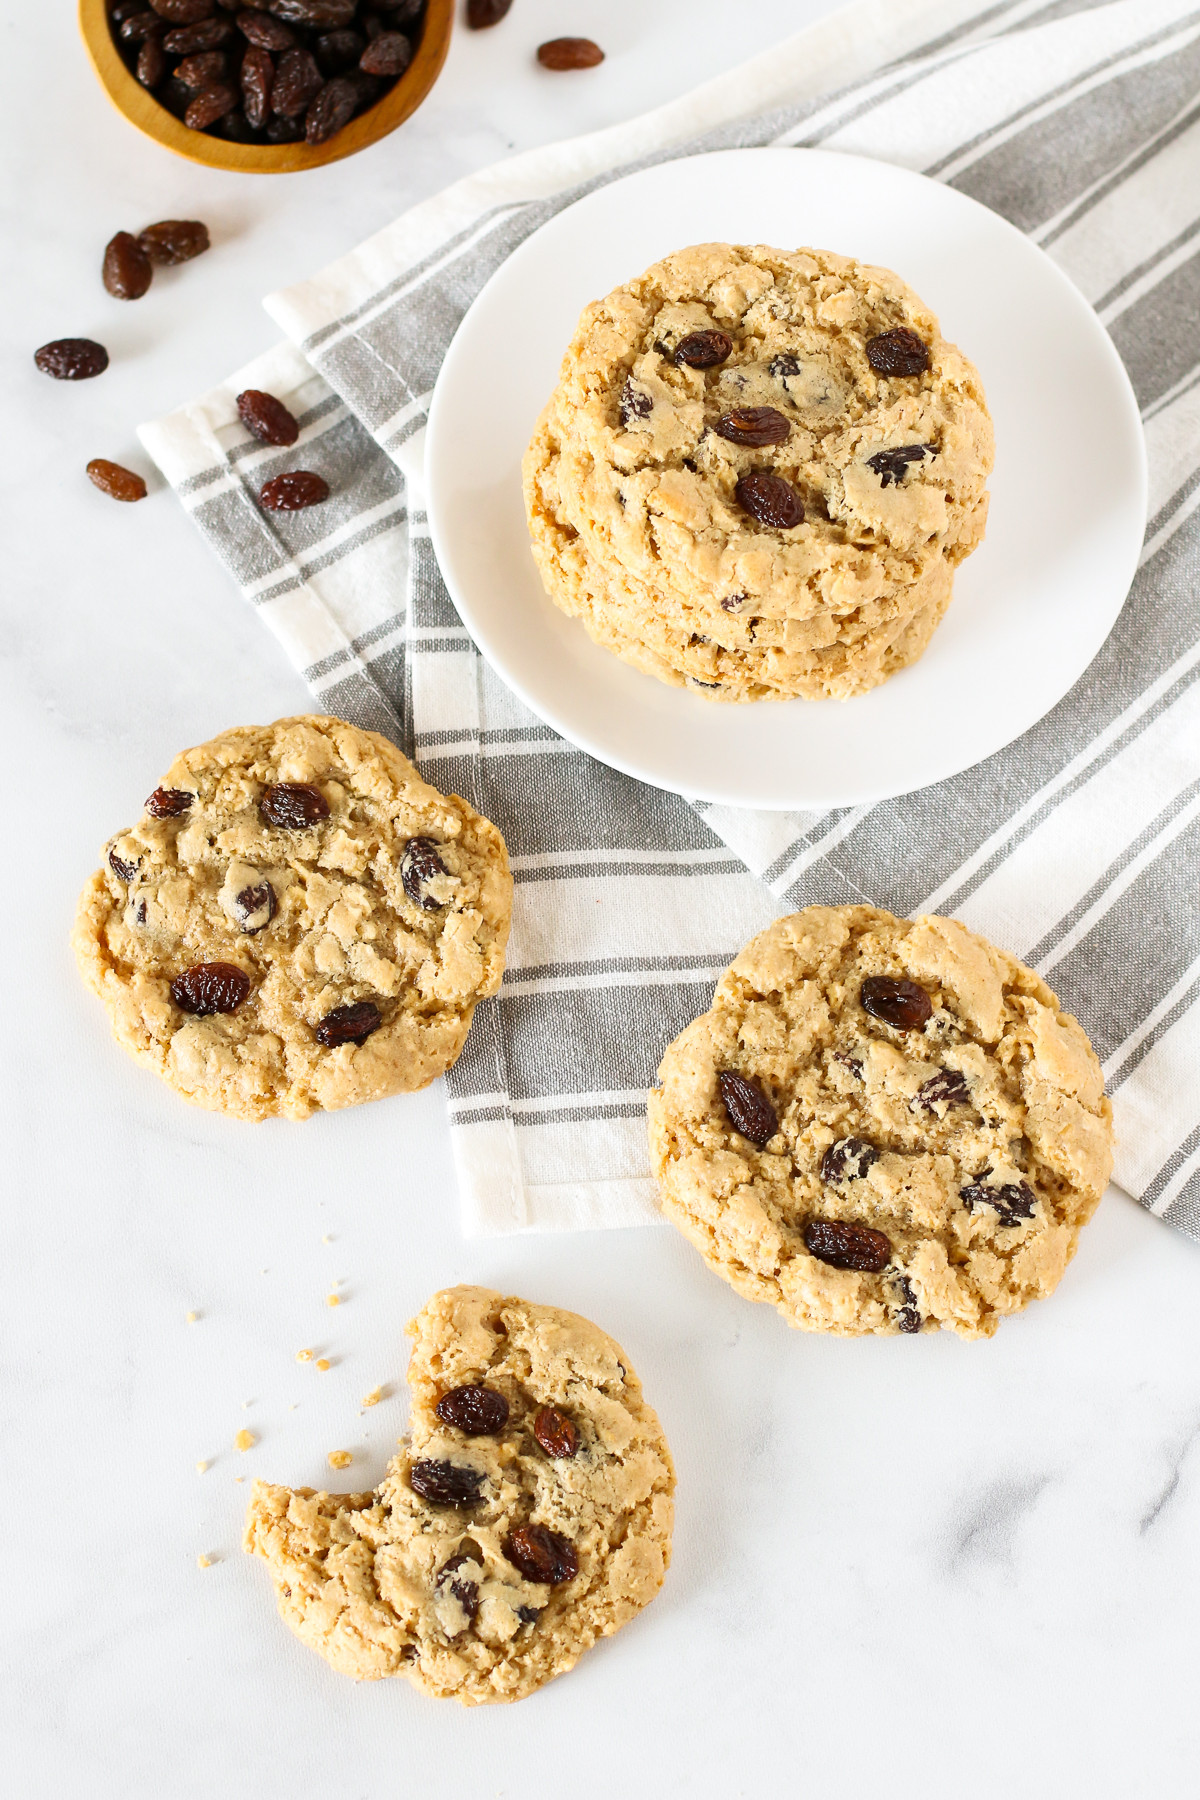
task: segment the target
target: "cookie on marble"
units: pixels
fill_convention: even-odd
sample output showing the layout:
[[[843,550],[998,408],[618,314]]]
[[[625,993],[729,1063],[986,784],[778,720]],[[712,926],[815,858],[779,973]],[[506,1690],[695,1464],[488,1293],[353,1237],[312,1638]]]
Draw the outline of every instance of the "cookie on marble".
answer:
[[[932,610],[927,584],[935,565],[944,565],[945,607],[951,573],[984,535],[993,432],[977,370],[941,334],[935,317],[896,274],[826,252],[708,243],[677,252],[585,310],[524,461],[525,502],[535,559],[550,597],[609,648],[661,676],[726,700],[862,693],[920,654],[931,632],[904,628]],[[891,656],[864,629],[864,616],[890,631]],[[711,644],[718,649],[702,675],[692,653]],[[758,652],[766,652],[774,678],[763,679]],[[657,640],[664,628],[673,640],[670,657]]]
[[[282,1618],[299,1637],[340,1672],[359,1679],[403,1675],[427,1694],[472,1704],[517,1700],[572,1667],[584,1651],[625,1624],[658,1593],[670,1558],[675,1473],[666,1439],[624,1351],[596,1326],[577,1315],[476,1286],[439,1291],[410,1325],[411,1431],[376,1491],[338,1495],[257,1482],[247,1516],[245,1548],[267,1562]]]
[[[1108,1182],[1112,1165],[1112,1117],[1098,1060],[1082,1028],[1034,972],[953,920],[930,915],[911,922],[867,906],[811,907],[779,920],[751,941],[717,984],[712,1005],[667,1047],[649,1103],[649,1145],[665,1212],[723,1278],[746,1297],[771,1303],[796,1327],[841,1334],[910,1333],[947,1327],[968,1338],[992,1335],[1001,1318],[1054,1291]]]
[[[329,717],[299,716],[269,726],[236,728],[176,758],[136,824],[114,835],[81,897],[72,939],[82,975],[106,1005],[116,1039],[189,1101],[244,1118],[300,1117],[426,1086],[457,1059],[478,1002],[501,984],[513,888],[501,833],[458,797],[439,794],[388,739]]]

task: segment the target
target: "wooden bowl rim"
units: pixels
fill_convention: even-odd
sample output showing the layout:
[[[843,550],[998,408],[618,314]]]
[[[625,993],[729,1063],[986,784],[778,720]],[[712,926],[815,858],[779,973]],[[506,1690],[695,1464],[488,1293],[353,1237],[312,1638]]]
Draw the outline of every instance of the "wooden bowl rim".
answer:
[[[387,94],[321,145],[291,144],[268,146],[240,144],[189,129],[140,84],[123,62],[110,31],[106,0],[79,0],[79,24],[89,58],[110,100],[126,120],[167,149],[203,166],[245,173],[285,173],[323,166],[351,155],[384,138],[414,112],[433,86],[447,56],[453,22],[454,0],[428,0],[423,34],[412,63]]]

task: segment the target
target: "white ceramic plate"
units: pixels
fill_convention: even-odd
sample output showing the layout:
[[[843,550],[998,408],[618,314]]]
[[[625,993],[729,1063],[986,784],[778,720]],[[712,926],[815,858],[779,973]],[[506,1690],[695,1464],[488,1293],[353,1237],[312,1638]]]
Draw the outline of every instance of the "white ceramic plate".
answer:
[[[775,809],[831,807],[877,800],[943,779],[987,757],[1038,721],[1080,677],[1113,626],[1136,568],[1146,517],[1146,455],[1136,403],[1124,368],[1092,309],[1048,257],[1006,221],[953,189],[886,163],[826,152],[771,148],[724,151],[665,163],[605,186],[552,218],[508,259],[478,296],[453,340],[435,389],[427,433],[426,470],[433,545],[462,620],[497,673],[543,721],[604,762],[662,788],[715,802]],[[996,426],[996,460],[987,541],[957,574],[955,601],[922,660],[869,694],[849,701],[717,704],[639,673],[597,646],[546,598],[528,545],[519,464],[582,308],[672,250],[702,240],[816,246],[894,268],[939,315],[943,332],[979,366]]]

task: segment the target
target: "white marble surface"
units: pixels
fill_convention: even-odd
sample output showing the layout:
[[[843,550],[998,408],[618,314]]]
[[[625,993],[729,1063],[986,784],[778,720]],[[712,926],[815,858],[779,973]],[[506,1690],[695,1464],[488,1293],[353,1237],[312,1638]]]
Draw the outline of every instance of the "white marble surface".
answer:
[[[219,377],[271,341],[258,296],[309,271],[453,176],[512,150],[630,116],[828,11],[819,0],[518,0],[504,28],[456,41],[438,89],[410,125],[370,153],[317,174],[268,180],[203,173],[142,141],[111,111],[87,69],[66,2],[5,9],[2,41],[10,72],[36,52],[56,73],[5,82],[4,503],[9,544],[0,679],[7,837],[0,1436],[8,1525],[1,1604],[3,1790],[26,1799],[183,1800],[194,1795],[438,1797],[866,1795],[1176,1796],[1194,1790],[1200,1404],[1200,1249],[1110,1194],[1057,1298],[980,1346],[942,1338],[849,1343],[804,1338],[723,1288],[670,1230],[468,1244],[460,1241],[440,1090],[297,1126],[244,1127],[186,1108],[117,1051],[71,966],[66,940],[73,898],[104,837],[135,809],[174,749],[226,725],[303,707],[306,693],[167,493],[125,510],[88,487],[82,465],[98,453],[144,467],[132,428]],[[676,1561],[660,1601],[565,1680],[517,1708],[463,1712],[391,1683],[353,1688],[298,1645],[275,1619],[263,1574],[237,1548],[249,1476],[321,1484],[329,1449],[351,1448],[356,1485],[375,1480],[405,1419],[403,1322],[437,1285],[476,1279],[585,1311],[626,1342],[672,1437],[680,1473]],[[99,250],[113,230],[165,215],[205,217],[216,245],[201,263],[162,275],[137,307],[110,301],[99,286]],[[31,349],[60,334],[97,335],[114,352],[111,372],[87,386],[52,385],[32,369]],[[548,77],[529,64],[532,45],[564,30],[594,33],[611,57],[589,77]],[[331,1356],[328,1374],[293,1360],[305,1344]],[[359,1398],[382,1381],[387,1402],[364,1415]],[[245,1456],[231,1446],[243,1425],[259,1439]]]

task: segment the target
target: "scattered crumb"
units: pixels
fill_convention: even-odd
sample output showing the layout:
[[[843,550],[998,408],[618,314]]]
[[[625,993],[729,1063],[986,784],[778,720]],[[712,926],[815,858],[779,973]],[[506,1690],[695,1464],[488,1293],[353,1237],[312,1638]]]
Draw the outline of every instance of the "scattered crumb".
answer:
[[[239,1475],[234,1477],[235,1483],[244,1483],[245,1478]]]
[[[198,1460],[195,1466],[197,1473],[202,1474],[206,1472],[211,1464],[206,1460]]]
[[[250,1398],[241,1402],[243,1410],[249,1409],[252,1406],[253,1402]]]
[[[381,1401],[383,1397],[383,1391],[382,1386],[377,1386],[369,1393],[363,1397],[362,1404],[363,1407],[373,1407]]]
[[[298,1362],[305,1363],[312,1361],[314,1354],[312,1348],[303,1348],[296,1353],[296,1359]]]
[[[214,1559],[204,1553],[198,1555],[196,1560],[198,1568],[202,1570],[212,1566]]]
[[[328,1370],[331,1366],[329,1358],[318,1358],[316,1364],[317,1369],[323,1372]]]
[[[321,1242],[325,1244],[331,1244],[334,1240],[332,1234],[327,1233],[322,1236]]]
[[[192,1324],[198,1321],[200,1314],[194,1310],[188,1312],[186,1316],[186,1322]]]
[[[257,1440],[255,1434],[244,1428],[237,1433],[234,1441],[235,1447],[239,1450],[245,1452],[254,1446]]]
[[[328,1453],[328,1461],[331,1467],[338,1469],[342,1469],[350,1465],[353,1459],[352,1453],[344,1450],[338,1450]]]
[[[327,1297],[327,1305],[331,1307],[335,1307],[341,1304],[341,1297],[336,1293],[330,1293]]]

